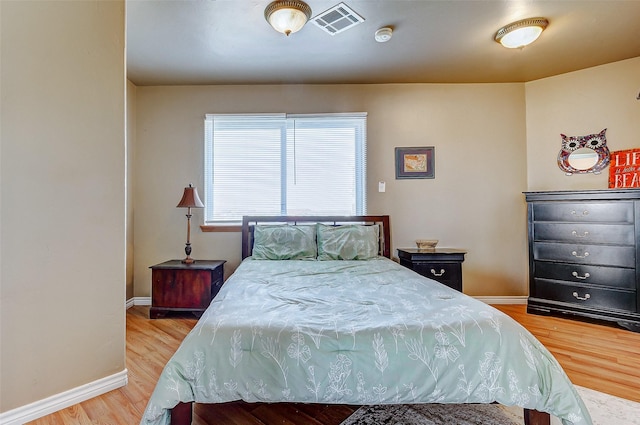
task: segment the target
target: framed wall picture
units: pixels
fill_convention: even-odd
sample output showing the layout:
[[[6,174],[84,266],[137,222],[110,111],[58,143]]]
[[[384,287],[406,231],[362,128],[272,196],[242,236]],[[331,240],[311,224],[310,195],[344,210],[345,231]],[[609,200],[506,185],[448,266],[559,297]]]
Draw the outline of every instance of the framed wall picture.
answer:
[[[640,188],[640,149],[632,149],[628,150],[616,151],[611,152],[609,167],[609,183],[608,187],[611,189],[628,188]]]
[[[435,147],[395,147],[396,179],[431,179],[435,178]]]

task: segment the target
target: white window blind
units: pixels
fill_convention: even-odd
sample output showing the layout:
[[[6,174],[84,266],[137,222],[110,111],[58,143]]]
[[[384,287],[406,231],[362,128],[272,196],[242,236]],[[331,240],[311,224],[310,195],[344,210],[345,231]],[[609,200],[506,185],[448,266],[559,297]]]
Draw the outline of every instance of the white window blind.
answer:
[[[205,120],[205,224],[234,223],[240,221],[243,215],[355,215],[366,214],[366,113],[357,114],[271,115],[245,115],[207,114]]]

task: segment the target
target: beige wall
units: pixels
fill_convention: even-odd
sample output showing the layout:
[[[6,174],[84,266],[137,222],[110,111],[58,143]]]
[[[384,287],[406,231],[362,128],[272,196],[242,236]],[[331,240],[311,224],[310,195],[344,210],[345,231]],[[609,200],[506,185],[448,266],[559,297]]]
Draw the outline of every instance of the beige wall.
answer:
[[[124,49],[124,1],[1,1],[0,5],[1,75],[1,198],[0,221],[2,236],[0,290],[0,411],[4,412],[123,371],[125,367],[125,236]]]
[[[566,176],[557,165],[557,157],[561,144],[560,134],[573,135],[585,135],[599,132],[606,127],[607,145],[611,151],[640,148],[640,101],[636,99],[640,90],[640,57],[531,82],[526,84],[527,126],[527,165],[529,190],[607,189],[608,185],[608,167],[600,175],[586,174]]]
[[[416,238],[438,238],[441,246],[468,249],[463,269],[465,292],[471,295],[527,295],[526,208],[522,192],[529,190],[600,189],[607,188],[608,168],[602,174],[566,176],[557,166],[556,159],[560,146],[560,134],[581,135],[606,129],[610,150],[638,148],[640,127],[637,77],[640,73],[640,57],[523,84],[480,84],[458,85],[422,84],[393,85],[138,87],[137,110],[137,132],[135,247],[134,278],[136,296],[149,296],[150,265],[183,255],[185,224],[184,212],[175,208],[184,186],[192,181],[202,191],[203,118],[205,113],[289,112],[294,113],[368,111],[368,187],[369,213],[391,214],[393,248],[411,246]],[[436,146],[436,180],[394,180],[394,148],[398,146]],[[237,233],[202,233],[196,226],[191,235],[195,258],[228,259],[227,275],[239,262],[240,241]],[[380,179],[386,181],[387,193],[377,193],[377,183]],[[194,224],[202,223],[202,212],[195,209]]]
[[[329,85],[137,87],[135,178],[135,249],[134,270],[135,296],[150,296],[150,266],[169,259],[183,257],[186,227],[185,210],[175,208],[186,185],[191,182],[203,193],[203,120],[206,113],[286,112],[291,113],[336,112],[368,112],[368,185],[369,213],[390,215],[392,223],[392,248],[414,246],[414,239],[437,238],[440,246],[468,249],[463,269],[465,292],[474,295],[526,295],[526,239],[525,206],[522,193],[526,188],[525,101],[523,84],[486,84],[452,85],[409,84],[405,85]],[[227,275],[240,262],[240,237],[238,233],[202,233],[197,225],[202,223],[202,210],[194,210],[191,240],[195,259],[228,259]],[[435,180],[395,180],[394,148],[403,146],[435,146],[436,176]],[[386,193],[377,193],[379,180],[386,181]]]

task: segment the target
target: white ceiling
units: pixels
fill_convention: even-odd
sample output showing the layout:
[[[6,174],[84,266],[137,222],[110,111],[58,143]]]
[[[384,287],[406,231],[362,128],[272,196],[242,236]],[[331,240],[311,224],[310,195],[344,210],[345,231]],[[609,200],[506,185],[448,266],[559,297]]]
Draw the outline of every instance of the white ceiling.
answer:
[[[300,32],[287,37],[273,30],[264,19],[264,10],[271,0],[126,0],[128,78],[136,85],[264,84],[409,83],[461,83],[524,82],[630,58],[640,56],[640,0],[572,0],[548,1],[526,0],[345,0],[346,4],[366,20],[362,23],[333,37],[309,22]],[[494,33],[502,26],[519,19],[539,16],[548,18],[550,25],[535,43],[523,49],[505,49],[493,40]],[[314,16],[337,4],[340,0],[307,0]],[[390,25],[394,30],[392,39],[385,44],[374,41],[375,30]]]

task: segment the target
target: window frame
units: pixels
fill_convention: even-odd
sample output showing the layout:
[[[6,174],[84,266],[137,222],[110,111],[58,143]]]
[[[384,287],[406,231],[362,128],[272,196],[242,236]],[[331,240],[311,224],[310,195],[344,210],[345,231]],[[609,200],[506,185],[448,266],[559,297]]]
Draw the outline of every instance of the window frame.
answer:
[[[206,114],[204,122],[204,196],[205,210],[201,227],[202,231],[236,231],[240,229],[242,219],[234,220],[213,220],[213,200],[214,180],[213,176],[214,124],[215,118],[219,117],[230,120],[236,119],[240,120],[252,118],[277,121],[281,120],[281,146],[282,158],[286,160],[286,154],[289,142],[287,133],[290,129],[290,121],[296,120],[320,118],[343,120],[361,120],[358,124],[345,126],[354,129],[356,133],[355,141],[355,162],[354,166],[356,191],[356,211],[354,215],[365,215],[367,210],[366,176],[367,148],[367,112],[358,112],[355,113],[288,114]],[[281,183],[281,195],[286,206],[286,161],[279,166],[283,175]]]

